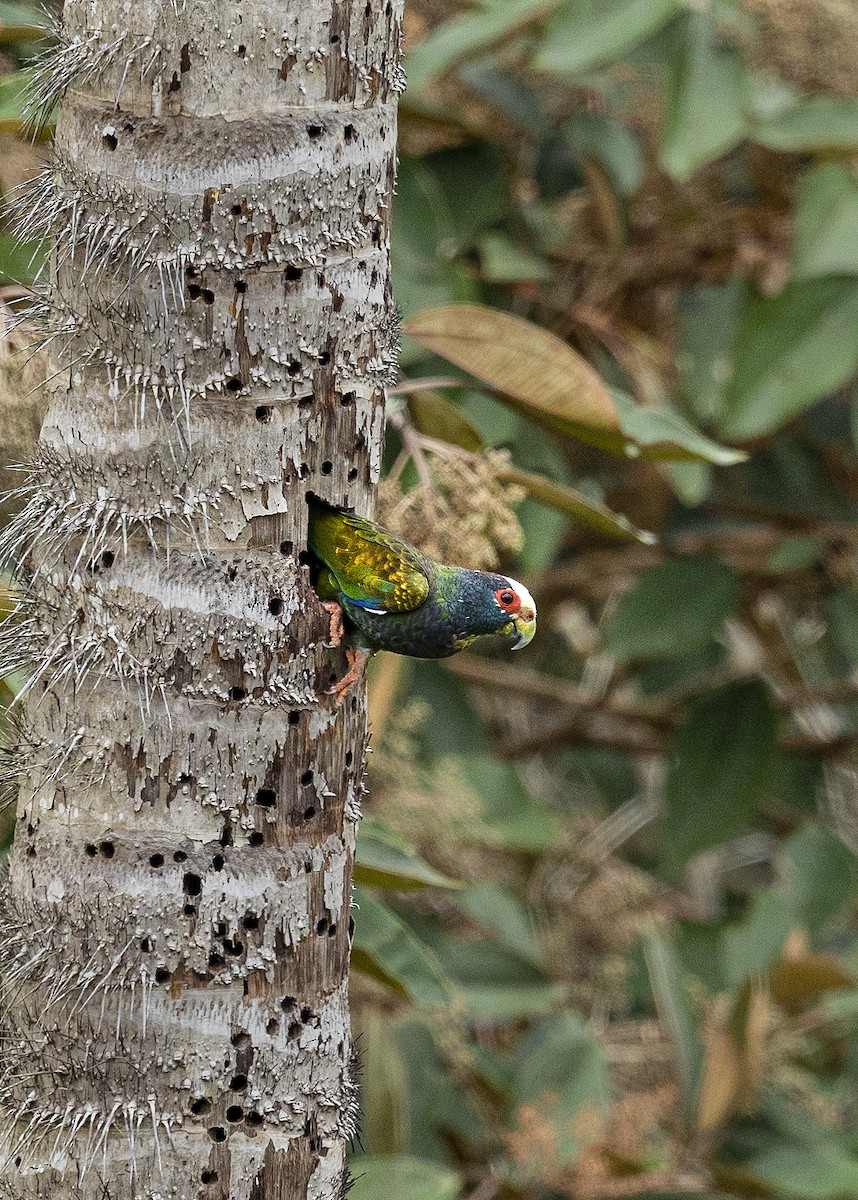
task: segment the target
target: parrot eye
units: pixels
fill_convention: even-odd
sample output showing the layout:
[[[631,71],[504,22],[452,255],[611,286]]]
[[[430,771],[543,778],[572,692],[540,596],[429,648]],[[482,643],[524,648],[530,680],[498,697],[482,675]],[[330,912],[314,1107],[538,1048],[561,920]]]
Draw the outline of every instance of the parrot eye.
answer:
[[[498,590],[495,594],[496,599],[501,608],[508,611],[513,611],[520,607],[520,603],[514,591],[510,589],[507,588]]]

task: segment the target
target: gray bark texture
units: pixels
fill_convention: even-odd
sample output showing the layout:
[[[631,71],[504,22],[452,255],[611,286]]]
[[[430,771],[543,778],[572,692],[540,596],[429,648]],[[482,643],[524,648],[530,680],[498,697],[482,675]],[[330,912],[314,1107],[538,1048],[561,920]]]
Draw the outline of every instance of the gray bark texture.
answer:
[[[61,91],[54,161],[29,196],[30,229],[48,228],[55,247],[45,311],[53,352],[49,406],[23,512],[6,534],[6,553],[25,567],[30,591],[25,618],[6,631],[7,668],[26,655],[32,662],[14,758],[19,799],[0,950],[1,1087],[0,1196],[18,1200],[336,1200],[345,1192],[344,1154],[356,1120],[347,995],[351,878],[366,738],[364,689],[354,689],[338,709],[326,689],[346,667],[304,566],[308,494],[369,514],[380,467],[384,396],[395,345],[388,248],[402,0],[66,0],[60,46],[44,69],[40,100],[48,106]]]

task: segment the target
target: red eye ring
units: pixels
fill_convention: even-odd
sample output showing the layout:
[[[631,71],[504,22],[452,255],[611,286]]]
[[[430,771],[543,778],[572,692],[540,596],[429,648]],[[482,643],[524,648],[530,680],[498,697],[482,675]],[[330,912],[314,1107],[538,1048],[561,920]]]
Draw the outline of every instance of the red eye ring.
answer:
[[[495,597],[498,604],[505,612],[514,613],[520,609],[521,605],[520,599],[514,591],[508,587],[499,589],[495,593]]]

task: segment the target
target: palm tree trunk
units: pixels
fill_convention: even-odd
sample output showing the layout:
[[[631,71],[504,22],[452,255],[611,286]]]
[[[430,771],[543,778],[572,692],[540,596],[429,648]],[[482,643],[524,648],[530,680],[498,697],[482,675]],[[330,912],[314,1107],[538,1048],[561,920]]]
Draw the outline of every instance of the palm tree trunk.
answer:
[[[0,1196],[98,1200],[333,1200],[343,1193],[345,1148],[356,1119],[347,1000],[351,875],[367,726],[362,688],[337,709],[325,689],[344,664],[304,565],[308,492],[366,514],[379,476],[384,389],[393,356],[388,237],[402,0],[66,0],[63,34],[40,99],[62,87],[54,163],[32,201],[55,242],[49,302],[55,360],[49,407],[25,510],[7,537],[10,552],[23,554],[32,584],[30,614],[10,639],[31,639],[36,663],[23,705],[17,759],[20,793],[0,961],[4,1125]]]

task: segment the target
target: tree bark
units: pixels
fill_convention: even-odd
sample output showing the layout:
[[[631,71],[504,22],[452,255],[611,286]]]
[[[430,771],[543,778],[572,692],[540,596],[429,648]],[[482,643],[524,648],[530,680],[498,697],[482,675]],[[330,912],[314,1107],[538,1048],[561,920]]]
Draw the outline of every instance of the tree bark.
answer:
[[[343,1195],[345,1150],[356,1120],[347,1001],[351,876],[366,736],[365,694],[356,688],[338,709],[325,690],[345,666],[304,565],[308,492],[361,513],[370,512],[381,458],[384,388],[395,355],[388,250],[402,0],[66,0],[64,30],[40,99],[62,88],[54,160],[31,201],[55,242],[48,302],[54,358],[50,402],[24,512],[7,533],[7,551],[25,562],[30,584],[29,616],[7,638],[13,648],[29,641],[35,663],[22,707],[16,762],[20,791],[0,959],[3,1079],[0,1196],[60,1200],[332,1200]]]

